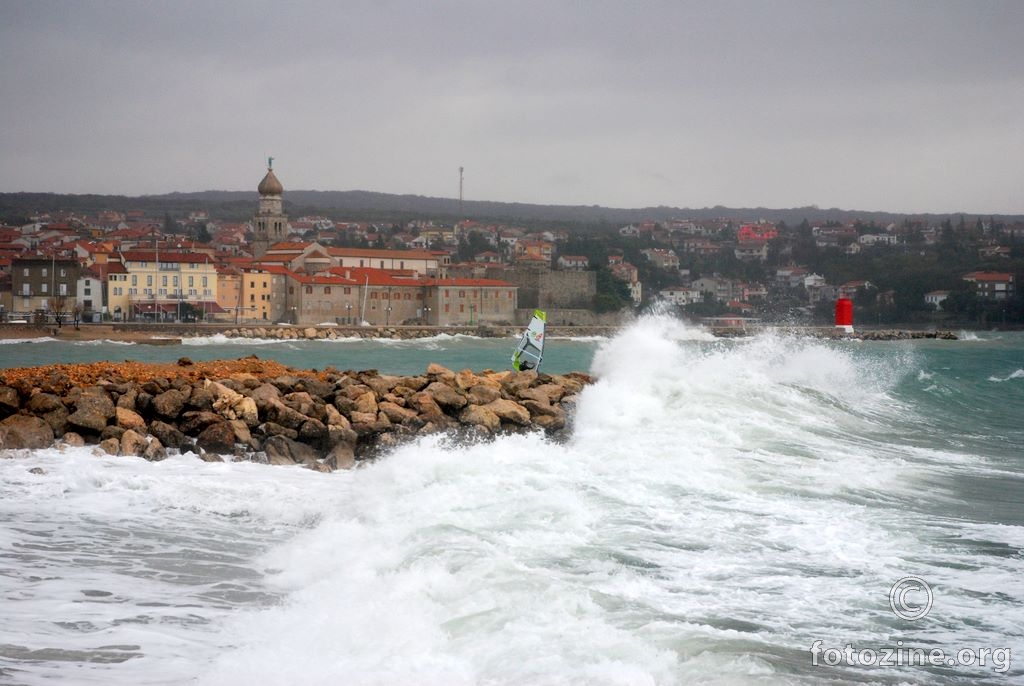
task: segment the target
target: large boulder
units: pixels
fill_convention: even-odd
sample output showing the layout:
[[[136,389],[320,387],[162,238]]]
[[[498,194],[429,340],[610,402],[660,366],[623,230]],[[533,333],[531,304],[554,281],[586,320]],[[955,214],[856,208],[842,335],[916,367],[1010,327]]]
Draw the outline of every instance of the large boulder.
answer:
[[[52,446],[54,439],[54,433],[49,424],[41,418],[29,415],[13,415],[0,422],[0,449],[43,449]]]
[[[316,462],[319,456],[318,452],[310,446],[282,436],[272,436],[265,441],[264,450],[270,463],[275,464],[309,463]]]
[[[115,420],[117,425],[126,429],[130,429],[142,433],[146,433],[146,423],[143,417],[133,410],[119,406],[118,405],[115,409]]]
[[[289,429],[298,430],[308,417],[287,406],[280,400],[269,400],[264,408],[265,420],[279,424]]]
[[[25,405],[25,409],[32,414],[38,416],[42,416],[57,409],[65,407],[60,397],[54,394],[43,392],[39,392],[31,396]]]
[[[393,402],[385,401],[378,404],[378,407],[380,412],[387,416],[390,422],[394,424],[402,424],[411,420],[417,416],[417,412],[413,410],[400,406]]]
[[[458,409],[464,407],[467,403],[466,397],[450,385],[443,382],[433,382],[426,387],[423,392],[427,393],[440,407],[448,407]]]
[[[234,432],[235,439],[235,443],[243,444],[251,448],[256,447],[253,441],[251,430],[245,422],[239,419],[227,420]]]
[[[352,410],[352,413],[373,414],[375,415],[378,411],[378,405],[375,393],[372,391],[368,391],[355,398],[355,405]]]
[[[205,380],[192,386],[187,403],[189,408],[199,410],[212,411],[215,398],[214,392],[209,388],[207,384],[213,383],[208,380]]]
[[[416,393],[409,397],[407,401],[407,406],[417,411],[419,417],[428,423],[438,426],[447,426],[451,420],[444,413],[432,396],[424,390]]]
[[[304,377],[299,379],[295,386],[296,391],[304,391],[317,398],[323,399],[328,397],[333,391],[333,385],[315,378],[308,377]]]
[[[142,457],[148,461],[160,461],[166,458],[167,454],[165,449],[158,439],[151,437],[143,453]]]
[[[523,406],[513,401],[506,399],[498,399],[487,405],[482,406],[494,413],[503,421],[524,426],[530,424],[530,412]]]
[[[203,411],[189,411],[184,413],[182,420],[179,424],[179,429],[186,434],[192,436],[196,436],[209,426],[213,424],[225,421],[221,416],[213,412]]]
[[[334,405],[325,405],[325,411],[326,423],[329,427],[334,426],[345,428],[350,428],[350,421],[342,414],[337,409]]]
[[[25,405],[26,410],[46,421],[52,429],[55,437],[63,435],[67,429],[67,420],[70,413],[58,396],[49,393],[41,392],[33,395]]]
[[[328,466],[334,469],[350,469],[354,467],[356,463],[354,448],[351,444],[345,443],[339,443],[332,448],[328,453],[325,461]]]
[[[372,413],[366,413],[354,412],[352,415],[352,429],[360,436],[365,436],[383,433],[391,430],[393,426],[387,415],[382,412]]]
[[[499,430],[501,425],[501,419],[491,410],[483,406],[471,404],[464,408],[459,417],[459,421],[465,425],[482,427],[493,433]]]
[[[5,417],[15,413],[19,410],[20,404],[19,394],[16,389],[3,385],[0,389],[0,417]]]
[[[480,383],[470,388],[467,392],[467,399],[470,404],[477,405],[485,405],[501,397],[501,393],[500,386],[495,383]]]
[[[284,436],[295,441],[298,437],[298,431],[281,425],[274,422],[269,421],[259,425],[258,430],[265,436]]]
[[[298,440],[302,442],[318,448],[326,444],[328,436],[328,429],[326,425],[319,421],[311,418],[302,424],[298,432]]]
[[[181,414],[185,406],[187,399],[185,393],[181,390],[173,388],[153,396],[152,406],[154,411],[163,418],[170,419],[177,419]]]
[[[280,390],[275,386],[269,383],[264,383],[248,392],[248,396],[255,400],[258,404],[262,401],[279,400],[282,396]]]
[[[109,396],[101,387],[88,387],[80,393],[75,401],[75,411],[68,416],[67,421],[70,425],[96,433],[100,433],[115,416],[115,407]]]
[[[319,398],[315,398],[307,392],[303,391],[298,391],[284,396],[283,401],[286,405],[303,415],[317,420],[322,421],[326,418],[326,413],[324,401]]]
[[[370,387],[377,396],[381,397],[389,393],[402,379],[402,377],[383,375],[372,376],[370,375],[362,375],[360,380],[366,385]]]
[[[120,454],[128,456],[143,456],[148,446],[148,442],[145,436],[131,429],[127,429],[122,435],[120,439]]]
[[[185,434],[173,425],[155,419],[149,426],[149,433],[155,437],[163,446],[179,450],[190,445],[190,440]]]
[[[206,451],[218,454],[232,454],[234,450],[235,438],[235,432],[231,425],[228,421],[221,421],[211,424],[201,431],[196,440],[196,445]]]

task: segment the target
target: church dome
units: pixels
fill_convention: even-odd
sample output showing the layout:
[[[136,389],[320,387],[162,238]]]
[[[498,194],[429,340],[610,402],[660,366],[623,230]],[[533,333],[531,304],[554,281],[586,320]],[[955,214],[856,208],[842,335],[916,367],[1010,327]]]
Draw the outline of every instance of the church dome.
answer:
[[[260,195],[264,196],[269,195],[281,195],[283,192],[283,186],[274,174],[273,170],[268,168],[268,171],[260,183],[257,189]]]

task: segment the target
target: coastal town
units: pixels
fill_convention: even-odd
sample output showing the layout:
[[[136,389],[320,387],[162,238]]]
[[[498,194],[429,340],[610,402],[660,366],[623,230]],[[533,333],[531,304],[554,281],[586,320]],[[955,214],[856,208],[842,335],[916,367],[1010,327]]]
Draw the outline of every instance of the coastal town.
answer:
[[[91,213],[49,209],[0,226],[0,322],[56,326],[102,323],[168,324],[201,323],[224,327],[265,326],[480,327],[522,325],[534,308],[545,308],[552,325],[609,327],[630,311],[659,302],[687,317],[709,321],[827,324],[837,298],[853,300],[858,321],[870,324],[1009,326],[1024,320],[1017,282],[1024,265],[1024,222],[962,216],[938,221],[910,218],[882,225],[872,220],[802,222],[796,226],[755,217],[704,219],[639,220],[622,226],[579,227],[533,222],[528,226],[471,219],[355,220],[319,215],[288,216],[285,190],[270,162],[257,188],[253,212],[248,221],[229,221],[204,208],[162,217],[143,210],[101,210]]]

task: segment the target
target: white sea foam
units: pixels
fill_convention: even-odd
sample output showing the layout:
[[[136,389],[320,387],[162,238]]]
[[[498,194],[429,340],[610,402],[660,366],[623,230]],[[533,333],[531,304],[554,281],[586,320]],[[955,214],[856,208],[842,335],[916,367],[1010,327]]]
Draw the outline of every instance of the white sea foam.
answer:
[[[228,337],[222,334],[215,334],[208,336],[199,336],[185,337],[181,339],[182,345],[197,346],[224,345],[236,345],[240,346],[251,345],[261,345],[278,344],[286,341],[288,339],[258,338]]]
[[[934,682],[937,673],[920,670],[823,671],[810,668],[810,644],[876,646],[900,639],[930,647],[1021,645],[1024,629],[1015,610],[1024,599],[1018,556],[1023,527],[956,520],[953,494],[961,476],[990,475],[985,460],[944,446],[905,447],[896,426],[925,421],[895,399],[893,389],[922,366],[914,357],[865,347],[765,335],[742,341],[705,340],[702,332],[654,314],[602,345],[593,363],[599,381],[581,393],[571,438],[562,444],[531,433],[465,446],[440,436],[426,436],[361,469],[329,475],[242,463],[207,464],[183,455],[158,464],[45,450],[22,460],[0,460],[0,549],[21,555],[0,581],[8,622],[0,627],[0,644],[132,658],[118,664],[15,660],[19,682],[42,683],[45,677],[82,683],[321,684],[560,684],[817,683],[825,679]],[[896,623],[887,606],[888,588],[910,572],[934,582],[937,610],[921,628]],[[938,519],[926,510],[934,499],[944,514]]]
[[[1020,379],[1024,378],[1024,369],[1018,369],[1006,377],[1002,378],[995,376],[990,376],[987,381],[993,382],[1000,383],[1008,381],[1015,379]]]
[[[92,340],[74,341],[73,344],[77,346],[86,347],[97,347],[110,345],[125,346],[134,346],[138,343],[131,341],[125,341],[108,339],[96,340]]]
[[[0,339],[0,345],[7,345],[26,344],[46,342],[52,342],[57,340],[56,338],[48,337],[37,337],[35,338],[11,339]]]

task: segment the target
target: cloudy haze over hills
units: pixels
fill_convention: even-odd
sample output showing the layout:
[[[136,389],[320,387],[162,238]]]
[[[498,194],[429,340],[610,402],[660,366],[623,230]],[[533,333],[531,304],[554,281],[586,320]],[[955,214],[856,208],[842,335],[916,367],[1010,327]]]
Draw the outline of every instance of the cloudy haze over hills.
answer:
[[[416,3],[101,2],[61,3],[8,0],[0,4],[1,87],[6,99],[0,137],[0,191],[135,194],[254,189],[269,155],[287,190],[363,190],[454,198],[459,194],[459,167],[464,165],[466,199],[529,203],[622,207],[807,206],[904,212],[1018,213],[1023,211],[1024,11],[1024,2],[656,2]]]

